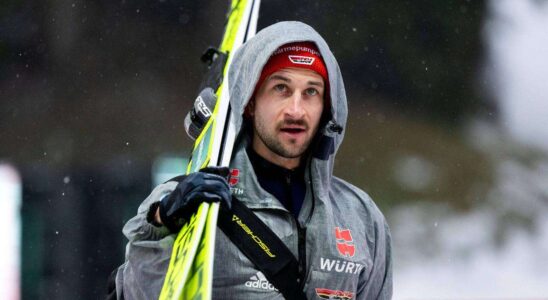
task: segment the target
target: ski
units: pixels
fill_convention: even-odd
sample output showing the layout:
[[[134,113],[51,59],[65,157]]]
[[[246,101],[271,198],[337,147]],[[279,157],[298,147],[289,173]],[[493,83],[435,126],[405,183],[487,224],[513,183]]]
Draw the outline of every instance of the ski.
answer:
[[[195,172],[206,166],[229,166],[230,160],[236,135],[235,129],[230,119],[230,111],[228,85],[228,70],[232,60],[233,54],[241,45],[255,34],[260,4],[260,0],[233,0],[230,5],[225,31],[218,53],[226,58],[222,67],[222,75],[220,84],[216,91],[217,101],[210,117],[200,134],[196,139],[190,160],[187,166],[186,173]],[[219,208],[219,203],[208,204],[204,202],[179,233],[174,243],[169,265],[160,296],[160,300],[191,299],[211,299],[216,225]]]

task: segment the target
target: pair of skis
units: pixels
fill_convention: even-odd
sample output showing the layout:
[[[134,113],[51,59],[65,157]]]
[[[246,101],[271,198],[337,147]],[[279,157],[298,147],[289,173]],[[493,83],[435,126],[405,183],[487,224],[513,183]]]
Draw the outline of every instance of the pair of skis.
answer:
[[[222,81],[216,92],[217,100],[213,113],[195,142],[191,159],[188,164],[186,173],[196,172],[207,166],[229,166],[230,160],[236,136],[235,129],[231,121],[230,114],[228,83],[228,70],[231,64],[233,55],[239,47],[255,34],[260,4],[260,0],[233,0],[231,3],[224,35],[219,51],[228,55],[227,60],[222,72],[223,74]],[[219,208],[219,203],[202,203],[197,211],[183,227],[175,240],[168,269],[160,296],[160,300],[191,299],[211,299],[216,225]]]

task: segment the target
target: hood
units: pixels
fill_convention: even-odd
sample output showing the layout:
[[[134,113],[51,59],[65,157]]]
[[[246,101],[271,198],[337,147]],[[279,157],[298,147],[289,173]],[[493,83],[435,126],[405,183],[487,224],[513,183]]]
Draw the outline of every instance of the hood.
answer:
[[[330,121],[318,130],[317,141],[314,145],[315,149],[311,149],[313,165],[325,176],[332,173],[332,167],[335,153],[342,141],[347,118],[347,101],[341,73],[335,58],[324,39],[311,27],[303,23],[294,21],[276,23],[263,29],[238,49],[234,55],[229,71],[228,80],[232,116],[237,133],[242,130],[244,109],[252,96],[257,82],[264,66],[270,58],[271,54],[281,46],[289,43],[309,41],[315,43],[323,59],[328,71],[330,94]]]

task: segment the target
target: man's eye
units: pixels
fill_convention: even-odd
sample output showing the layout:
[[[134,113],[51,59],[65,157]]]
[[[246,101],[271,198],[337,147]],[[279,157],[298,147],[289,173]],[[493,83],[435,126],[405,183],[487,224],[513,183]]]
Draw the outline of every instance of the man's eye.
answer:
[[[306,90],[306,94],[309,96],[314,96],[318,95],[319,92],[315,89],[313,88],[309,88]]]
[[[287,90],[287,86],[284,84],[278,84],[274,86],[274,90],[278,91],[279,92],[285,92]]]

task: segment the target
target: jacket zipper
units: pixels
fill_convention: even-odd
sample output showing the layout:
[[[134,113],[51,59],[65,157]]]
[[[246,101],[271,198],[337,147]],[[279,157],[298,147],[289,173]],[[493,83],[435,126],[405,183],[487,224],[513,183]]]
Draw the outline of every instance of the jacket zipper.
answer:
[[[296,220],[297,227],[298,231],[298,252],[299,256],[298,260],[299,264],[300,286],[301,290],[303,290],[306,281],[308,268],[306,262],[306,227],[302,228],[298,220]],[[309,224],[314,208],[315,198],[313,184],[309,182],[310,191],[312,198],[312,207],[305,224]],[[309,167],[309,180],[313,177],[311,171]]]
[[[301,291],[304,287],[306,276],[306,228],[301,227],[298,220],[294,219],[296,224],[298,233],[298,268],[299,276],[298,281]],[[291,192],[291,186],[292,182],[291,173],[286,173],[286,183],[287,193],[288,197],[291,197],[290,190]]]
[[[304,286],[306,278],[306,228],[302,228],[298,221],[297,220],[298,238],[298,254],[299,256],[298,261],[299,265],[298,268],[299,274],[299,278],[298,280],[300,285],[301,291],[304,287]]]

